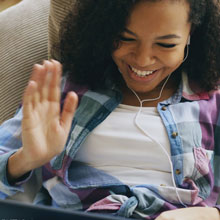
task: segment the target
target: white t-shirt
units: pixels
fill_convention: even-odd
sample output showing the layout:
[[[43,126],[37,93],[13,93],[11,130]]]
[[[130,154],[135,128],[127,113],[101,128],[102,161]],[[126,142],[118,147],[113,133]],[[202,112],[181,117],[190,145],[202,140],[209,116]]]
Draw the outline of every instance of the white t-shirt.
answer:
[[[172,187],[171,170],[168,158],[159,145],[159,144],[152,140],[138,129],[134,122],[139,107],[137,107],[120,104],[105,120],[92,131],[77,153],[75,160],[83,162],[93,167],[103,171],[117,178],[127,185],[132,186],[142,184],[168,185]],[[170,145],[166,131],[156,107],[143,107],[141,113],[138,118],[138,123],[145,131],[145,132],[158,141],[170,156]]]

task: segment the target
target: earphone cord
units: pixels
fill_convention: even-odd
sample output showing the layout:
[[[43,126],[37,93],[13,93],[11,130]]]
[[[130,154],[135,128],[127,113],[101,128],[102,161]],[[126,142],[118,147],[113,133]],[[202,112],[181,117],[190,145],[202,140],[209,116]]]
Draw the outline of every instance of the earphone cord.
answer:
[[[185,207],[187,207],[182,201],[178,192],[176,184],[174,178],[173,165],[170,157],[168,153],[165,149],[157,140],[147,133],[146,132],[138,123],[138,118],[141,113],[143,105],[144,102],[149,101],[154,101],[160,99],[164,88],[167,83],[169,79],[171,74],[167,77],[167,78],[163,85],[161,89],[158,97],[156,98],[141,100],[137,94],[133,89],[129,88],[134,94],[137,98],[140,104],[140,106],[139,110],[136,115],[135,118],[134,122],[136,126],[143,134],[147,136],[153,141],[157,143],[163,151],[167,157],[170,165],[171,171],[172,182],[175,188],[176,195],[178,199],[179,202]]]
[[[189,44],[187,44],[186,47],[186,55],[183,61],[182,62],[182,63],[186,61],[185,60],[188,58],[189,52]]]

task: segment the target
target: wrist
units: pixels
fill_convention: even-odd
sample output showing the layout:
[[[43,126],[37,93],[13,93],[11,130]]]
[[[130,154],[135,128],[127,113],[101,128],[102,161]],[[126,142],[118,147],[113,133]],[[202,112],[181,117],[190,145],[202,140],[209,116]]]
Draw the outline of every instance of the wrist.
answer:
[[[7,168],[7,174],[9,182],[15,182],[13,181],[19,178],[30,171],[34,168],[33,165],[28,159],[25,155],[23,151],[23,148],[20,148],[17,152],[12,155],[11,156],[8,161]]]

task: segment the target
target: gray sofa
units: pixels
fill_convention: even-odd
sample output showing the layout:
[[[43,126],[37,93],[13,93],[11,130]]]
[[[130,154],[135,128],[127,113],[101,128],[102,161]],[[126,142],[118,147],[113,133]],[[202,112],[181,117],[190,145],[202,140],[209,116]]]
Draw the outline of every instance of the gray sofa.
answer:
[[[59,60],[59,52],[53,49],[52,44],[58,41],[58,34],[60,26],[60,23],[65,16],[70,5],[75,0],[23,0],[19,3],[11,7],[0,13],[0,72],[0,124],[13,116],[22,100],[22,95],[32,69],[33,64],[41,62],[49,57]]]

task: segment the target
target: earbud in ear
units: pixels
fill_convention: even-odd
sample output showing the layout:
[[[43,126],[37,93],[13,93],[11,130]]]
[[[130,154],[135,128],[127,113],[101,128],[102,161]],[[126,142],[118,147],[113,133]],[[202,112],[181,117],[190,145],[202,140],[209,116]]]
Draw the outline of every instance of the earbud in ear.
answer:
[[[190,36],[189,36],[187,41],[187,45],[190,45]]]

